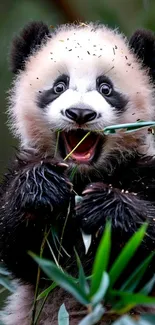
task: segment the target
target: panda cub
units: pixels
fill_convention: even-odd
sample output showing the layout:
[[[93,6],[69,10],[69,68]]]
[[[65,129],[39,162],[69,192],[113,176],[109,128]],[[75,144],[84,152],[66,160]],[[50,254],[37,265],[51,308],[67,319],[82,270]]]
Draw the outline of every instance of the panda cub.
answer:
[[[76,274],[76,265],[74,257],[75,246],[87,271],[90,271],[94,255],[105,226],[106,219],[110,218],[112,225],[113,252],[114,257],[126,241],[146,220],[149,224],[147,236],[135,259],[134,268],[154,248],[155,230],[154,224],[155,212],[155,151],[153,135],[145,128],[133,133],[116,132],[112,135],[104,135],[102,131],[106,126],[123,123],[131,123],[140,120],[148,121],[154,119],[155,107],[154,89],[155,67],[155,37],[151,32],[140,30],[136,31],[129,41],[116,30],[112,30],[101,24],[62,25],[51,32],[43,22],[32,22],[14,39],[11,54],[11,67],[15,77],[10,95],[9,115],[11,129],[20,142],[20,147],[15,159],[1,186],[0,215],[0,252],[1,260],[12,273],[17,291],[11,295],[1,315],[1,319],[5,325],[31,325],[37,266],[27,252],[31,251],[39,255],[42,241],[46,233],[50,228],[49,241],[55,255],[58,255],[58,245],[62,243],[60,263],[67,271]],[[60,288],[56,288],[48,297],[38,324],[43,325],[57,325],[57,313],[60,306],[64,301],[69,314],[82,307],[69,295]],[[85,255],[83,242],[81,236],[81,229],[87,234],[91,234],[93,239],[88,255]],[[43,274],[40,281],[41,291],[50,285]],[[69,157],[65,158],[86,134],[91,132]],[[75,193],[84,198],[75,208]],[[44,250],[44,257],[52,258],[48,245]],[[72,316],[71,325],[76,325],[80,319],[76,316]],[[65,225],[63,240],[61,237]],[[56,240],[52,234],[56,232]],[[149,272],[153,272],[152,265]]]

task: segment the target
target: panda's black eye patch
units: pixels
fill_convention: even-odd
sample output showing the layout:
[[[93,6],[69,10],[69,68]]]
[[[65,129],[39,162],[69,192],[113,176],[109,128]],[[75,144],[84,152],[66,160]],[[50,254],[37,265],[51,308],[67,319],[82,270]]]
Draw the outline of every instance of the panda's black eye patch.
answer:
[[[60,75],[54,82],[53,86],[50,89],[42,91],[39,91],[39,94],[37,99],[37,103],[39,107],[43,109],[51,103],[56,99],[64,92],[68,89],[69,85],[69,77],[66,75]]]
[[[106,76],[102,75],[103,76],[98,77],[96,81],[96,89],[112,107],[116,108],[116,109],[118,113],[124,111],[125,108],[128,102],[128,100],[126,96],[119,92],[115,90],[113,84],[110,79]]]

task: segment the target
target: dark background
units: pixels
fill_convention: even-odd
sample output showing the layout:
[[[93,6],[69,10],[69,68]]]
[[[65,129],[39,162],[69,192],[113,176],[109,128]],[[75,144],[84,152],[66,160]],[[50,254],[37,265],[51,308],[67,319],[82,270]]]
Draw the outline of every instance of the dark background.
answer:
[[[9,66],[8,61],[10,44],[13,36],[17,34],[22,27],[28,22],[34,20],[41,20],[45,22],[50,26],[51,25],[55,26],[62,23],[77,21],[100,21],[112,27],[117,27],[129,37],[135,29],[141,27],[155,30],[155,0],[52,0],[0,0],[0,101],[1,99],[0,113],[0,176],[4,172],[15,147],[17,143],[13,137],[7,127],[7,116],[6,112],[7,108],[7,92],[10,88],[11,82],[13,76],[9,70]]]

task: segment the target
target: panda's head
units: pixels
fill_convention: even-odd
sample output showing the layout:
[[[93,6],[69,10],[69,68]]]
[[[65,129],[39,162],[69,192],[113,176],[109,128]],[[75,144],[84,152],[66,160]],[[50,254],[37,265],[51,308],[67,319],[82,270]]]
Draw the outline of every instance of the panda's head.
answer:
[[[22,31],[21,35],[14,40],[11,55],[12,70],[16,75],[13,89],[10,96],[11,102],[10,107],[11,123],[16,135],[20,138],[22,147],[33,148],[44,153],[49,153],[63,159],[90,130],[91,133],[68,159],[68,163],[72,164],[77,163],[81,169],[95,168],[106,165],[112,155],[132,154],[136,151],[146,154],[153,151],[151,137],[146,130],[128,134],[119,133],[105,136],[102,131],[104,127],[114,124],[135,122],[139,120],[152,120],[154,116],[154,92],[152,82],[154,75],[155,39],[151,33],[139,30],[133,36],[129,42],[116,30],[112,30],[102,25],[87,24],[73,25],[64,25],[50,32],[47,26],[42,23],[31,23]]]

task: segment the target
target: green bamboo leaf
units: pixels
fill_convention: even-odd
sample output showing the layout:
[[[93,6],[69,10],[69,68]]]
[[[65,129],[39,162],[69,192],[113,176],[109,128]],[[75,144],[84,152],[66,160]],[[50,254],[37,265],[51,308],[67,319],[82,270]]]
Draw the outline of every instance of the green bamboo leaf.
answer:
[[[128,311],[134,307],[134,306],[139,305],[155,304],[155,297],[149,297],[140,293],[133,293],[125,292],[117,290],[110,290],[108,295],[109,295],[110,298],[115,298],[117,302],[119,298],[121,300],[115,305],[114,305],[113,309],[119,311],[119,313],[123,313]]]
[[[91,299],[92,305],[95,306],[102,301],[106,293],[109,286],[109,277],[107,273],[105,272],[104,272],[101,280],[100,285],[97,291]]]
[[[136,131],[142,128],[147,127],[155,126],[155,121],[138,121],[140,122],[132,123],[128,123],[115,125],[111,125],[107,127],[104,128],[103,131],[106,135],[107,134],[115,133],[115,130],[121,130],[125,129],[125,133]]]
[[[79,278],[78,276],[79,284],[80,288],[84,290],[85,294],[88,295],[90,290],[89,289],[88,282],[87,284],[86,278],[81,262],[79,257],[75,249],[76,258],[79,272]]]
[[[72,181],[74,180],[74,177],[76,173],[78,170],[78,165],[75,165],[75,168],[74,166],[71,172],[69,177],[71,182]]]
[[[75,202],[76,206],[77,204],[82,202],[83,201],[83,197],[78,195],[75,195]]]
[[[142,128],[142,127],[134,127],[132,128],[126,128],[128,129],[124,132],[126,133],[130,133],[135,132]],[[143,128],[144,128],[145,127],[143,127]]]
[[[81,231],[83,243],[85,247],[85,254],[87,254],[91,244],[92,240],[92,235],[88,234],[86,234],[82,231]]]
[[[98,304],[93,310],[90,314],[89,314],[81,321],[80,322],[78,325],[92,325],[97,324],[98,320],[99,322],[100,320],[101,319],[103,315],[105,310],[101,304]]]
[[[140,318],[137,325],[154,325],[155,323],[155,315],[144,315],[141,317]]]
[[[66,273],[64,272],[56,266],[53,262],[36,256],[35,254],[31,253],[30,254],[33,258],[39,265],[40,267],[45,273],[48,277],[54,281],[64,289],[69,292],[81,303],[85,305],[89,304],[90,302],[90,300],[83,290],[76,284],[74,278],[73,278]]]
[[[138,325],[136,321],[134,321],[131,317],[127,316],[124,316],[120,318],[111,325]]]
[[[5,277],[1,276],[0,277],[0,285],[1,285],[7,289],[11,292],[14,292],[15,290],[15,289],[10,280]]]
[[[8,276],[10,275],[10,272],[5,269],[6,268],[0,267],[0,274]]]
[[[90,296],[93,296],[97,291],[100,285],[103,275],[103,274],[107,269],[108,264],[110,255],[111,243],[111,224],[108,222],[107,222],[104,233],[101,240],[96,254],[95,259],[93,266],[92,273],[92,279],[91,283]]]
[[[57,284],[56,283],[52,283],[49,287],[40,293],[37,298],[37,301],[43,298],[49,294],[56,286],[57,288]]]
[[[140,282],[152,259],[154,255],[154,253],[151,253],[136,269],[127,280],[121,287],[121,290],[124,291],[133,292],[136,288]]]
[[[144,225],[140,227],[140,228],[130,239],[122,250],[121,252],[113,264],[109,272],[110,280],[110,287],[112,287],[123,271],[129,262],[140,245],[143,239],[146,232],[147,226],[145,223]]]
[[[58,150],[59,141],[60,135],[60,131],[57,131],[57,135],[56,142],[55,150],[54,157],[56,157]]]
[[[58,325],[69,325],[69,315],[66,309],[65,304],[62,304],[58,312]]]
[[[144,286],[140,291],[142,294],[148,295],[152,290],[155,284],[155,274]]]

